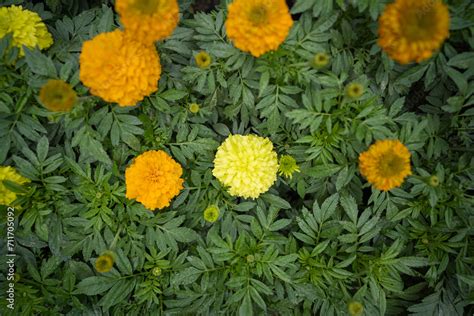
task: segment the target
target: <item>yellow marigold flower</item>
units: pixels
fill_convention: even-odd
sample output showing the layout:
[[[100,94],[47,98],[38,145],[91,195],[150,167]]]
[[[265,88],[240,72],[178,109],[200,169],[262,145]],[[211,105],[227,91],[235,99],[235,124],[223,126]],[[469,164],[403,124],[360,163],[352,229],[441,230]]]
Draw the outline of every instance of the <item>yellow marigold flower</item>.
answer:
[[[213,223],[219,218],[220,211],[218,207],[215,205],[209,205],[205,210],[203,215],[204,219],[208,222]]]
[[[95,265],[96,271],[100,272],[101,273],[109,272],[112,268],[114,263],[114,254],[110,251],[106,251],[96,259]]]
[[[77,99],[77,95],[71,86],[67,83],[62,80],[49,79],[46,84],[42,86],[39,94],[39,98],[41,102],[45,107],[51,111],[59,112],[64,111],[70,111]]]
[[[46,26],[42,21],[39,15],[35,12],[27,10],[23,10],[22,6],[17,6],[13,5],[9,7],[0,7],[0,38],[2,38],[8,34],[12,34],[13,40],[12,45],[20,48],[20,56],[24,56],[24,51],[22,45],[24,45],[29,48],[33,48],[37,46],[41,49],[45,49],[49,47],[53,44],[53,39]]]
[[[288,155],[284,155],[280,157],[279,174],[289,178],[291,179],[293,175],[294,172],[298,172],[300,171],[299,167],[296,162],[296,161],[292,156]]]
[[[135,39],[147,43],[151,43],[155,41],[163,39],[171,35],[178,23],[179,17],[179,8],[176,0],[117,0],[115,6],[127,33]]]
[[[361,174],[377,189],[380,190],[387,191],[399,186],[403,183],[405,177],[411,174],[410,157],[411,155],[407,147],[397,140],[378,140],[375,144],[371,145],[368,150],[360,154],[359,159],[359,166]]]
[[[161,209],[170,205],[171,199],[178,195],[183,186],[183,181],[180,177],[182,174],[182,167],[165,152],[161,150],[158,151],[152,150],[143,153],[134,159],[133,163],[127,168],[125,173],[126,187],[126,197],[130,199],[135,199],[143,204],[147,208],[151,210]]]
[[[80,78],[84,85],[90,88],[91,94],[98,96],[108,102],[116,102],[121,106],[132,106],[158,89],[158,82],[161,72],[161,67],[159,57],[155,47],[152,45],[146,45],[140,42],[127,39],[122,31],[116,29],[114,32],[102,33],[90,40],[84,42],[80,58]]]
[[[210,55],[206,52],[204,51],[200,51],[195,57],[195,61],[198,67],[202,69],[208,68],[211,63],[212,60]]]
[[[318,68],[322,68],[328,65],[329,61],[330,61],[330,57],[327,53],[323,52],[321,52],[314,55],[312,62],[313,67]]]
[[[276,180],[276,176],[278,168],[278,162],[277,155],[273,150],[273,145],[269,139],[253,135],[241,136],[243,135],[230,135],[220,146],[217,151],[214,161],[213,175],[224,185],[230,188],[228,190],[232,196],[240,196],[246,198],[256,198],[261,194],[267,191]]]
[[[353,301],[348,304],[348,309],[350,316],[358,316],[362,315],[364,309],[363,305],[359,302],[357,301]]]
[[[358,83],[352,82],[346,86],[346,94],[351,98],[356,99],[360,97],[364,92],[364,86]]]
[[[0,205],[10,205],[14,201],[15,201],[17,197],[17,193],[11,191],[7,189],[3,183],[3,180],[8,180],[16,183],[20,185],[30,182],[30,180],[22,176],[18,173],[16,171],[13,167],[9,166],[0,166]]]
[[[434,51],[438,50],[449,35],[449,20],[450,20],[448,7],[439,0],[396,0],[392,3],[387,5],[379,20],[379,36],[378,43],[391,58],[402,64],[406,64],[414,61],[419,62],[430,58]]]
[[[189,111],[194,114],[198,113],[200,111],[200,107],[199,104],[195,103],[191,103],[190,105],[189,103]]]
[[[228,14],[226,22],[226,29],[227,35],[233,42],[236,47],[245,52],[250,52],[253,56],[258,57],[269,51],[276,50],[279,46],[286,38],[293,23],[288,7],[285,0],[234,0],[228,7]]]

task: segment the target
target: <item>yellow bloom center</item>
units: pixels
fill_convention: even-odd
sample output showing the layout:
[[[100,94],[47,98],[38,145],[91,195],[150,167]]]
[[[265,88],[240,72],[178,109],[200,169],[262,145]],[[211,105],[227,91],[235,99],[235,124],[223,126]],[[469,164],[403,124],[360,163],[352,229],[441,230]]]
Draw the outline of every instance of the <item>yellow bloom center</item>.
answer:
[[[161,0],[137,0],[133,3],[132,8],[139,12],[139,13],[148,15],[152,15],[157,12],[163,1]]]
[[[209,57],[205,55],[201,55],[200,58],[201,62],[204,63],[208,62],[209,58]]]
[[[434,175],[429,178],[429,182],[430,186],[435,187],[439,186],[440,182],[439,178],[435,175]]]
[[[313,58],[313,59],[312,63],[314,67],[322,67],[326,66],[329,62],[329,56],[328,54],[324,52],[319,52],[321,53],[317,53]]]
[[[111,270],[113,266],[114,260],[111,254],[104,254],[100,256],[99,256],[96,261],[95,264],[96,270],[99,272],[107,272]]]
[[[403,35],[408,39],[414,41],[423,40],[427,38],[431,38],[433,35],[433,26],[437,24],[436,12],[434,9],[434,5],[429,3],[436,2],[432,0],[421,7],[417,7],[412,10],[405,12],[405,18],[404,23],[401,24],[401,30]]]
[[[200,51],[195,57],[195,59],[197,66],[203,69],[207,68],[211,63],[211,57],[207,52],[203,51]]]
[[[319,63],[324,63],[328,60],[327,56],[322,54],[318,54],[317,59]]]
[[[347,88],[347,95],[352,98],[356,98],[360,97],[363,93],[364,92],[364,88],[361,84],[357,83],[350,83]]]
[[[381,176],[386,177],[392,177],[401,173],[405,168],[405,160],[392,151],[392,152],[385,153],[380,159],[379,171]]]
[[[258,25],[266,23],[268,19],[268,9],[265,5],[261,4],[259,4],[254,6],[250,9],[248,17],[251,22],[256,25]]]
[[[351,94],[357,95],[360,94],[361,90],[362,89],[358,86],[353,86],[351,89]]]

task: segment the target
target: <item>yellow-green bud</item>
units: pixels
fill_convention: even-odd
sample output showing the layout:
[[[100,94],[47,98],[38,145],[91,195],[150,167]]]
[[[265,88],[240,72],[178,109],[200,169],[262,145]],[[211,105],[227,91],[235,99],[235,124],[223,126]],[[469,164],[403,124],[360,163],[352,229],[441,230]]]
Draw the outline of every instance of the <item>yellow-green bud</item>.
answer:
[[[364,86],[361,84],[360,83],[352,82],[346,86],[346,93],[350,98],[355,99],[359,98],[364,92]]]
[[[152,274],[157,277],[158,276],[160,276],[162,272],[162,269],[159,267],[154,267],[152,270]]]
[[[312,62],[312,66],[316,68],[322,68],[328,65],[329,61],[330,61],[330,57],[327,53],[323,52],[320,52],[314,55]]]
[[[200,107],[199,104],[195,103],[191,103],[190,105],[189,103],[189,111],[194,114],[198,113],[200,111]]]
[[[353,316],[358,316],[362,315],[364,308],[362,304],[360,302],[356,301],[353,301],[348,304],[348,310],[350,315]]]
[[[433,187],[435,187],[439,186],[440,182],[439,178],[435,175],[434,175],[429,178],[429,185]]]
[[[255,257],[251,254],[247,255],[246,259],[248,263],[253,263],[255,261]]]
[[[219,208],[215,205],[209,205],[204,211],[203,217],[207,222],[214,223],[219,217],[220,212]]]

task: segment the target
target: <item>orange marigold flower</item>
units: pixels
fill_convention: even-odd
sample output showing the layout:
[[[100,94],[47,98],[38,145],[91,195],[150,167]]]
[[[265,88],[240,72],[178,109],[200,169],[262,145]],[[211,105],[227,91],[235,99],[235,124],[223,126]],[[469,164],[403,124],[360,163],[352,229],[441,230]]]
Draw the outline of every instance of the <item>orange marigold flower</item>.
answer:
[[[120,16],[126,31],[134,38],[145,43],[149,43],[166,38],[172,34],[178,23],[179,17],[179,8],[176,0],[116,0],[116,9]]]
[[[160,60],[156,48],[152,45],[146,45],[140,42],[131,40],[125,37],[123,32],[119,30],[111,32],[99,34],[91,40],[84,42],[80,58],[80,78],[84,85],[90,88],[91,94],[98,96],[108,102],[116,102],[121,106],[132,106],[158,89],[158,82],[161,72]]]
[[[75,92],[71,86],[67,83],[62,80],[49,79],[46,84],[42,86],[39,95],[39,99],[41,102],[48,110],[56,112],[63,112],[70,111],[77,100],[77,96]]]
[[[288,7],[285,0],[234,0],[228,7],[228,16],[226,22],[226,31],[228,36],[233,42],[236,47],[245,52],[250,52],[253,56],[258,57],[267,52],[272,50],[276,50],[279,46],[286,38],[293,23]]]
[[[178,195],[183,188],[183,181],[180,177],[182,174],[182,167],[165,152],[161,150],[158,151],[152,150],[143,153],[136,158],[131,165],[127,168],[125,173],[126,187],[126,197],[130,199],[135,199],[143,204],[147,208],[151,210],[161,209],[170,205],[171,199]]]
[[[376,189],[386,191],[390,190],[401,185],[406,177],[411,174],[410,157],[411,155],[407,147],[397,140],[378,140],[375,144],[371,145],[368,150],[360,154],[359,159],[359,168],[361,173]]]
[[[379,36],[378,43],[391,58],[402,64],[406,64],[414,61],[419,62],[428,59],[432,56],[433,52],[440,48],[445,39],[449,36],[449,20],[450,20],[448,8],[441,0],[395,0],[395,2],[386,6],[385,10],[379,20]]]

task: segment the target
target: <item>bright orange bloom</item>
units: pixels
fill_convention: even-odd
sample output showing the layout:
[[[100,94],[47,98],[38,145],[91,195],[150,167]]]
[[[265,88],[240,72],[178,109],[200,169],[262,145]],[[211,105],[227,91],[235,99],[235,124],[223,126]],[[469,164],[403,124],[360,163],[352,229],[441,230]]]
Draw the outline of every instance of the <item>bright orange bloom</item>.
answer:
[[[375,144],[371,145],[368,150],[360,154],[359,159],[359,168],[361,173],[376,189],[386,191],[390,190],[401,185],[406,177],[411,174],[410,159],[411,155],[407,147],[397,140],[378,140]]]
[[[448,8],[441,0],[396,0],[391,4],[387,5],[379,20],[379,36],[378,43],[391,58],[402,64],[406,64],[414,61],[419,62],[430,58],[434,51],[438,50],[449,35],[449,20],[450,20]]]
[[[90,88],[91,94],[98,96],[108,102],[115,102],[122,106],[132,106],[158,89],[158,82],[161,72],[161,67],[159,57],[155,47],[152,45],[146,45],[140,42],[131,40],[124,36],[123,32],[119,30],[115,30],[114,32],[102,33],[90,40],[84,42],[80,58],[80,78],[84,85]]]
[[[176,0],[116,0],[116,9],[120,16],[126,32],[134,39],[147,43],[151,43],[155,41],[163,39],[171,35],[178,23],[179,17],[179,8]]]
[[[161,209],[170,205],[171,199],[178,195],[183,188],[182,170],[181,166],[171,157],[165,152],[161,150],[158,151],[152,150],[143,153],[134,159],[133,163],[127,168],[125,173],[126,187],[126,197],[130,199],[135,199],[143,204],[147,208],[151,210]]]
[[[226,29],[227,35],[232,41],[236,47],[245,52],[250,52],[253,56],[258,57],[269,51],[276,50],[286,38],[293,23],[288,7],[285,0],[234,0],[228,7],[228,16],[226,22]]]

